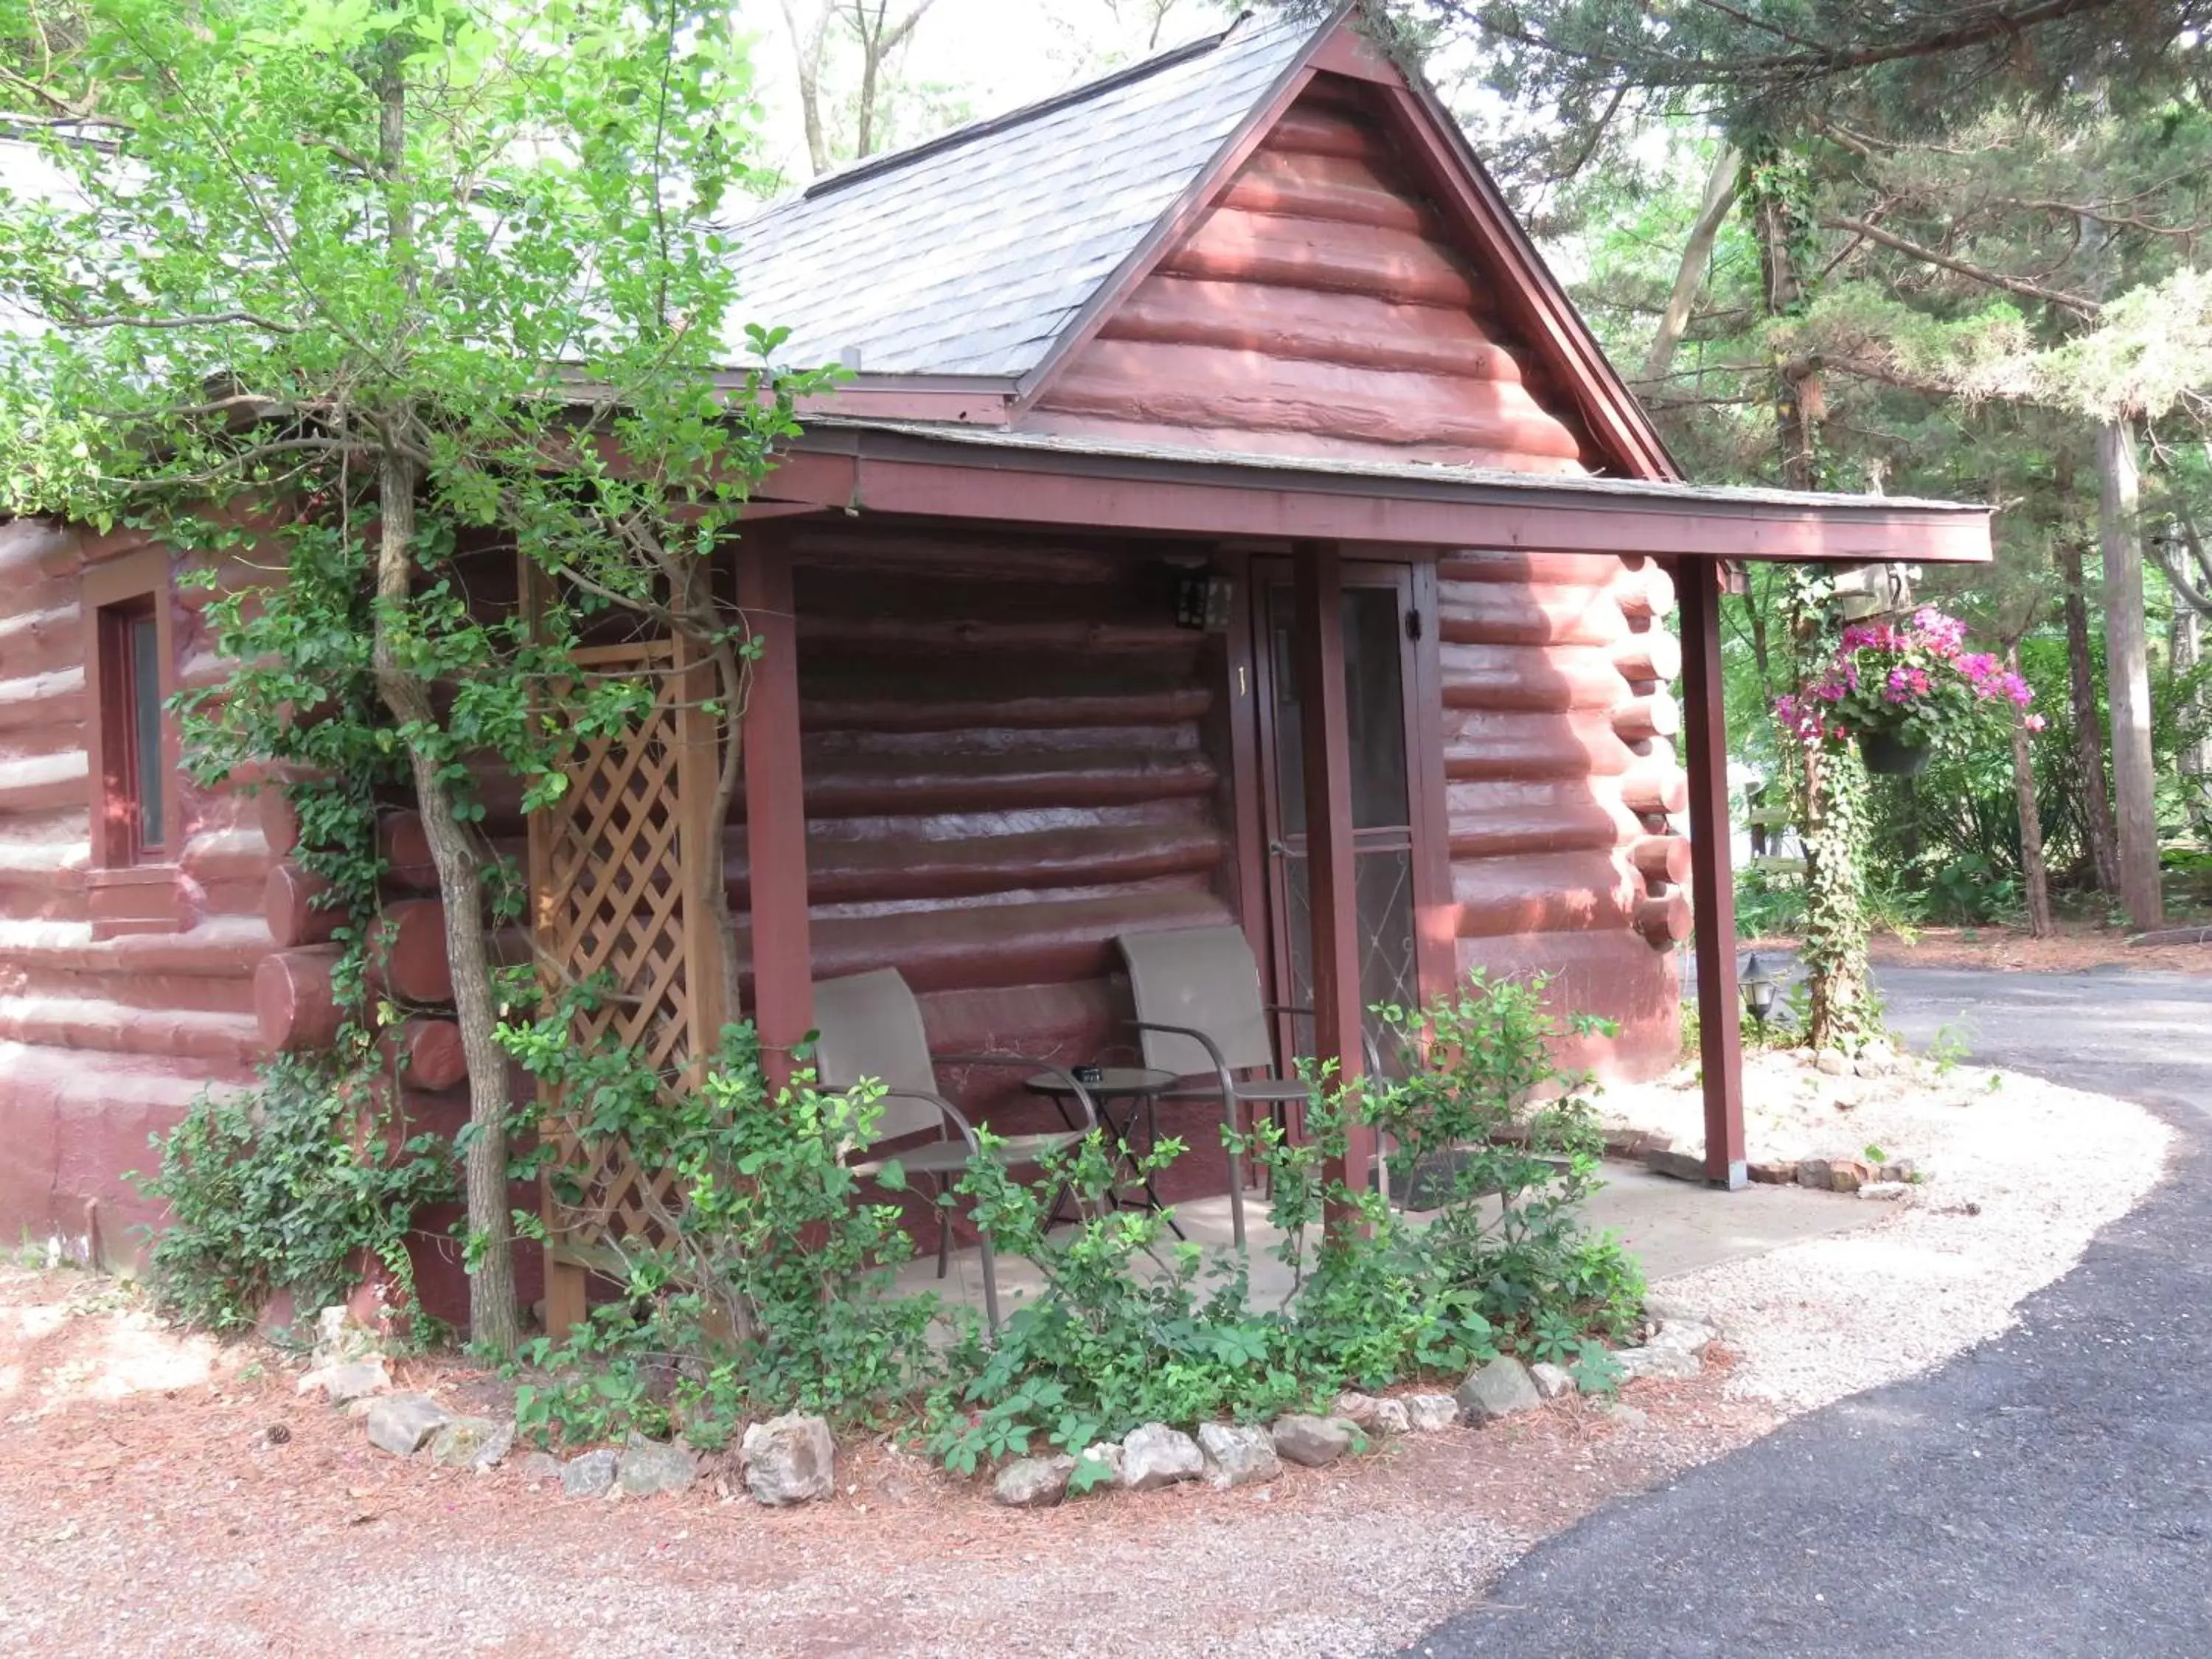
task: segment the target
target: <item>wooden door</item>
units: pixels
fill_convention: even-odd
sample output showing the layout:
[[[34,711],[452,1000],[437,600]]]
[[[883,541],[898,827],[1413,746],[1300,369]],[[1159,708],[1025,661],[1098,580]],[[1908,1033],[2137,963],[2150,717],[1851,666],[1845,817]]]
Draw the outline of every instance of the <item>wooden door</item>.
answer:
[[[1416,678],[1412,570],[1398,564],[1354,562],[1346,564],[1343,616],[1362,1006],[1418,1003],[1419,994],[1416,919],[1418,786],[1412,744]],[[1302,738],[1293,641],[1295,605],[1289,569],[1263,563],[1254,570],[1262,815],[1267,854],[1270,951],[1278,1002],[1310,1006],[1311,926]],[[1310,1054],[1314,1033],[1310,1018],[1286,1017],[1280,1036],[1285,1054]],[[1380,1036],[1371,1011],[1364,1021],[1370,1038]],[[1371,1045],[1387,1061],[1394,1046],[1378,1041]]]

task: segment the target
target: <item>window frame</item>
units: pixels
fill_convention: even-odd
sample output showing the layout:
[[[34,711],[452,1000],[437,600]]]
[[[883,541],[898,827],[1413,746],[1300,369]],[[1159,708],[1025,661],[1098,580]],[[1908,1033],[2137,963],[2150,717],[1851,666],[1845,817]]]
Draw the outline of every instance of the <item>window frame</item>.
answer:
[[[101,871],[173,871],[181,846],[183,826],[179,732],[166,704],[178,688],[168,556],[166,549],[146,548],[86,571],[82,595],[86,638],[86,741],[90,793],[92,865]],[[138,697],[141,692],[133,650],[133,625],[148,618],[154,622],[158,679],[154,692],[160,712],[158,755],[140,753]],[[148,765],[158,768],[160,791],[158,834],[150,839],[144,829],[144,780]]]

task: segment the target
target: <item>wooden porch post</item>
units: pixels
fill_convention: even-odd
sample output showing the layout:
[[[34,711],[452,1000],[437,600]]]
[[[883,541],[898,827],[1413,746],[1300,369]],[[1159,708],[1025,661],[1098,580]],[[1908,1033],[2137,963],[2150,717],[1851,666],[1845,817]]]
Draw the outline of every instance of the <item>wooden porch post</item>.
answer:
[[[737,599],[762,653],[754,664],[742,735],[749,884],[750,944],[754,986],[751,1010],[772,1088],[787,1083],[792,1069],[788,1051],[812,1030],[811,924],[807,892],[806,821],[802,790],[795,617],[790,553],[781,532],[755,527],[738,544]]]
[[[1316,1060],[1336,1061],[1343,1082],[1362,1075],[1364,1055],[1344,637],[1341,557],[1333,541],[1294,544],[1296,669],[1302,714],[1303,769],[1308,851]],[[1372,1133],[1354,1128],[1342,1165],[1328,1172],[1356,1189],[1370,1178]]]
[[[1734,1190],[1747,1184],[1739,1000],[1726,770],[1728,753],[1721,649],[1722,565],[1717,560],[1682,560],[1677,568],[1683,665],[1683,709],[1689,787],[1694,933],[1705,1132],[1705,1174],[1709,1182]]]

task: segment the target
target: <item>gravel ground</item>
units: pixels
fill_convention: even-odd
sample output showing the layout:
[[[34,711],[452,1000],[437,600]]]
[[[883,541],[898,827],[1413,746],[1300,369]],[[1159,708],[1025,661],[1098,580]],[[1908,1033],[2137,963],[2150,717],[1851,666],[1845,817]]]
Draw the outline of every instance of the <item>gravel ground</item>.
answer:
[[[504,1470],[480,1477],[403,1464],[367,1447],[356,1421],[295,1395],[292,1370],[258,1346],[220,1347],[163,1330],[124,1290],[79,1273],[0,1270],[0,1654],[134,1656],[510,1654],[990,1656],[1215,1655],[1298,1659],[1382,1652],[1463,1604],[1531,1544],[1603,1505],[1753,1440],[1776,1421],[1770,1407],[1725,1396],[1726,1357],[1696,1382],[1635,1390],[1643,1421],[1620,1421],[1570,1401],[1506,1426],[1419,1436],[1324,1471],[1291,1470],[1267,1488],[1096,1497],[1037,1515],[999,1510],[981,1490],[878,1444],[847,1449],[838,1500],[787,1513],[719,1498],[710,1480],[684,1496],[631,1503],[561,1499]],[[463,1399],[483,1389],[482,1375],[418,1362],[400,1368],[399,1383]]]
[[[1752,1161],[1863,1156],[1869,1146],[1916,1163],[1925,1179],[1884,1224],[1668,1280],[1667,1291],[1711,1312],[1729,1334],[1739,1360],[1729,1389],[1794,1413],[1926,1369],[2010,1327],[2017,1304],[2074,1266],[2098,1230],[2136,1206],[2161,1177],[2175,1133],[2145,1108],[2012,1073],[1961,1066],[1944,1074],[1925,1060],[1903,1062],[1897,1075],[1830,1079],[1787,1051],[1746,1057],[1747,1135]],[[1699,1097],[1681,1075],[1663,1084],[1610,1091],[1601,1102],[1610,1121],[1668,1134],[1687,1148],[1702,1146]]]
[[[1982,1070],[1947,1079],[1882,1079],[1844,1114],[1790,1081],[1772,1124],[1881,1141],[1934,1172],[1920,1202],[1877,1227],[1668,1281],[1666,1289],[1717,1314],[1729,1337],[1695,1382],[1632,1386],[1638,1421],[1565,1402],[1506,1426],[1394,1442],[1381,1455],[1238,1492],[1107,1496],[1033,1516],[998,1510],[982,1492],[882,1445],[849,1450],[837,1501],[778,1514],[701,1488],[646,1504],[557,1499],[506,1471],[479,1477],[405,1466],[365,1446],[356,1422],[295,1395],[290,1369],[264,1348],[218,1346],[162,1329],[123,1288],[76,1273],[0,1269],[0,1652],[46,1655],[412,1654],[877,1656],[1238,1655],[1241,1659],[1339,1659],[1389,1650],[1474,1597],[1528,1548],[1594,1510],[1747,1444],[1807,1407],[1929,1364],[2005,1325],[2016,1299],[2055,1276],[2157,1178],[2168,1133],[2137,1109],[2008,1075],[1993,1093]],[[400,1383],[465,1398],[482,1376],[423,1362],[403,1369]],[[1659,1119],[1680,1105],[1655,1091],[1607,1097]]]

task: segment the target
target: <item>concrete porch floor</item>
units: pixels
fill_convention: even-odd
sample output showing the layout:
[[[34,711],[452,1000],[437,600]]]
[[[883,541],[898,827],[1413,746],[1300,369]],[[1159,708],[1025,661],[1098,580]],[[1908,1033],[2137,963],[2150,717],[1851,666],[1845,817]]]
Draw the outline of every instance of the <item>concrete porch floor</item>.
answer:
[[[1873,1223],[1887,1211],[1851,1197],[1785,1187],[1753,1186],[1730,1193],[1671,1179],[1633,1165],[1607,1164],[1605,1185],[1589,1201],[1585,1212],[1592,1227],[1617,1236],[1641,1261],[1650,1282]],[[974,1247],[953,1251],[945,1279],[937,1279],[933,1241],[922,1241],[922,1254],[900,1268],[896,1288],[904,1294],[936,1288],[947,1300],[981,1308],[981,1253]],[[1254,1306],[1279,1306],[1292,1289],[1290,1267],[1272,1254],[1282,1236],[1267,1225],[1265,1198],[1249,1193],[1246,1206]],[[1176,1218],[1189,1239],[1205,1249],[1209,1267],[1232,1259],[1231,1206],[1226,1194],[1173,1206]],[[1000,1257],[996,1264],[1003,1314],[1042,1289],[1042,1276],[1027,1259]]]

